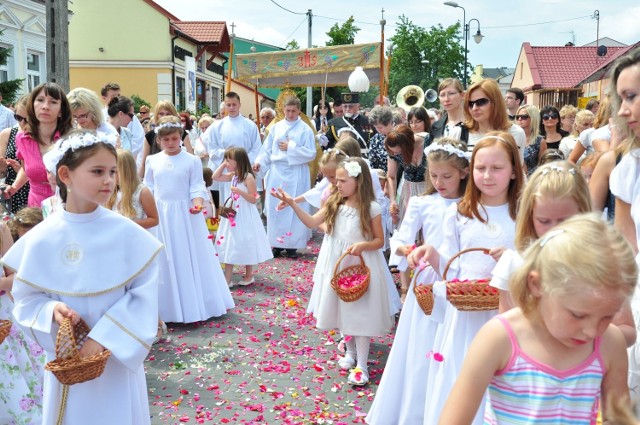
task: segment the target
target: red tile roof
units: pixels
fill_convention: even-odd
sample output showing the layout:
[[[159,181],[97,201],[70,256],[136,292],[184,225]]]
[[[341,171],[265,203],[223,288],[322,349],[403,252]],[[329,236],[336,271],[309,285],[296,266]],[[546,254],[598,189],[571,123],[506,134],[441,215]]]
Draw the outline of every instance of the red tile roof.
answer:
[[[543,89],[568,88],[575,87],[593,73],[629,50],[629,47],[608,47],[607,53],[603,58],[596,55],[596,46],[586,47],[545,46],[535,47],[527,43],[523,43],[523,48],[531,70],[534,82],[534,86]]]
[[[228,40],[228,36],[226,28],[226,22],[214,21],[172,21],[171,26],[195,41],[198,43],[209,44],[207,43],[220,44],[224,42],[225,34]]]

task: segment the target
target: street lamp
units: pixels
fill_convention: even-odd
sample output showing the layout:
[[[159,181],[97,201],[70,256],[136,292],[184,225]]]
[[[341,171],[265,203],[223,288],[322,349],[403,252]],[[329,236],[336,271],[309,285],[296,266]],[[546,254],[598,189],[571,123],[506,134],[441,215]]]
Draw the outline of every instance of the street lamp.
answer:
[[[476,21],[478,25],[478,30],[474,36],[474,40],[478,45],[482,40],[483,36],[480,29],[480,22],[474,18],[469,20],[469,22],[466,22],[466,11],[464,7],[460,6],[457,2],[451,1],[447,1],[442,4],[452,7],[457,8],[461,8],[463,11],[463,24],[464,50],[464,56],[465,54],[464,63],[463,82],[463,86],[466,90],[467,86],[467,80],[468,58],[467,44],[469,36],[470,24],[472,21]]]

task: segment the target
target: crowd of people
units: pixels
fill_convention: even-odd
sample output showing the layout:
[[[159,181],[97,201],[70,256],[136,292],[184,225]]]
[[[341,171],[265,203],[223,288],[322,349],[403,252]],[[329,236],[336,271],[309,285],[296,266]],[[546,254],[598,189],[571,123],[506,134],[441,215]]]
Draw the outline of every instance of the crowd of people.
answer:
[[[368,424],[593,423],[634,423],[628,411],[630,396],[640,386],[640,349],[636,343],[640,304],[635,294],[640,218],[638,204],[640,173],[640,49],[618,59],[612,70],[610,95],[582,111],[571,105],[529,105],[518,87],[502,93],[494,80],[484,79],[465,89],[456,78],[443,79],[437,91],[443,111],[430,111],[420,105],[392,107],[385,98],[371,109],[361,108],[358,93],[344,93],[332,102],[322,98],[310,120],[303,119],[300,100],[294,96],[283,99],[281,112],[265,107],[255,121],[242,115],[240,95],[226,92],[219,116],[194,117],[165,100],[136,110],[115,82],[106,84],[98,94],[83,87],[66,92],[54,83],[43,83],[16,103],[13,118],[0,133],[0,164],[6,221],[0,222],[0,319],[13,321],[10,334],[0,346],[0,423],[74,423],[89,415],[114,423],[144,424],[150,421],[143,362],[153,343],[167,341],[167,323],[197,323],[224,315],[235,306],[230,288],[255,284],[255,266],[280,255],[295,259],[306,249],[314,228],[323,235],[307,309],[321,330],[338,330],[343,340],[334,358],[353,387],[368,385],[370,338],[396,332],[376,396],[366,418]],[[56,357],[56,333],[67,320],[75,327],[84,321],[91,330],[78,350],[81,359],[111,353],[103,375],[69,388],[43,367]],[[457,309],[446,297],[456,282],[479,281],[499,295],[498,308]],[[355,300],[342,301],[332,283],[335,271],[356,265],[366,265],[370,281],[365,294]],[[426,287],[434,299],[431,311],[423,310],[415,291]],[[206,217],[221,219],[217,232],[209,232]],[[234,277],[235,266],[241,266],[241,278]]]

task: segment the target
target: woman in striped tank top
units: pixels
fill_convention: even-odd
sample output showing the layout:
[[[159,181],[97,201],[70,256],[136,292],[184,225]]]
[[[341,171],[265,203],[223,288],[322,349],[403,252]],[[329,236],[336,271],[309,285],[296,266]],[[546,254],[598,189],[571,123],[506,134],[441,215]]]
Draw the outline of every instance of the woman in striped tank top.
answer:
[[[518,306],[490,321],[481,328],[469,349],[460,374],[440,418],[440,424],[470,424],[487,388],[489,395],[485,409],[485,424],[523,424],[548,423],[595,424],[601,399],[628,400],[626,343],[622,332],[610,322],[633,292],[637,277],[637,268],[631,248],[618,232],[594,215],[578,215],[557,226],[531,245],[524,254],[523,263],[510,280],[511,293]],[[607,420],[606,405],[603,414]]]

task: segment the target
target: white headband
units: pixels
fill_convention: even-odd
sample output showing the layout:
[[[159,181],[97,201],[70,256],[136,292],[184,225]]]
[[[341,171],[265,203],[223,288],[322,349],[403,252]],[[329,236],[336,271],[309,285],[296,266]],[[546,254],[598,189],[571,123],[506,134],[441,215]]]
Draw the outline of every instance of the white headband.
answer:
[[[177,123],[171,122],[166,122],[164,123],[159,125],[155,127],[154,131],[157,135],[159,132],[159,130],[164,129],[176,128],[177,129],[182,129],[182,125]]]
[[[461,150],[453,146],[448,144],[444,145],[437,143],[433,143],[426,148],[425,148],[424,152],[427,157],[431,152],[436,151],[445,151],[451,155],[455,155],[461,158],[465,159],[470,160],[471,156],[471,152]]]
[[[337,154],[343,155],[347,158],[350,158],[349,155],[348,155],[340,150],[341,149],[334,148],[330,148],[326,150],[328,151],[326,152],[335,152]]]
[[[87,131],[74,134],[68,137],[64,137],[58,140],[43,156],[43,162],[47,171],[56,174],[57,165],[63,157],[69,150],[74,151],[80,148],[88,147],[98,143],[104,143],[115,147],[117,138],[114,134],[108,134],[101,132],[94,132]]]
[[[563,172],[567,172],[572,175],[576,175],[576,172],[574,168],[570,168],[566,170],[558,166],[552,166],[545,167],[541,172],[542,175],[547,175],[551,171],[555,171],[559,173]]]

